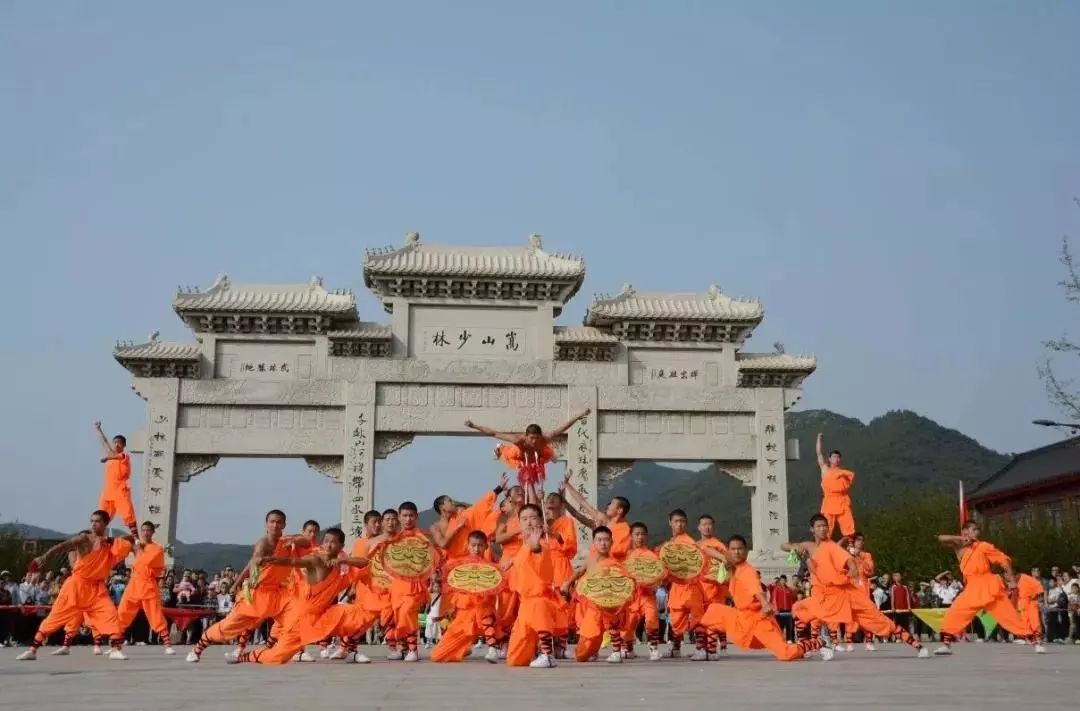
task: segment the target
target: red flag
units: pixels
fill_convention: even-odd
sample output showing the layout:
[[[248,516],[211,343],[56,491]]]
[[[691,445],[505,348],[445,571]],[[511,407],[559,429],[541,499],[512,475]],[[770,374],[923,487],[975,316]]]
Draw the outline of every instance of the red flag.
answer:
[[[959,485],[959,509],[960,527],[962,528],[968,519],[966,501],[964,495],[963,483],[960,480]]]

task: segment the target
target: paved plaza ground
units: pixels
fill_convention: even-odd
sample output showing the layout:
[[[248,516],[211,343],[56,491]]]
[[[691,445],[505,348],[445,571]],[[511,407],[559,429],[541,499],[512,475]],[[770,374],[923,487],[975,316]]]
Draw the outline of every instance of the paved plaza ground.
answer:
[[[19,649],[0,649],[0,709],[56,709],[153,711],[159,709],[297,709],[304,711],[343,709],[543,709],[559,711],[582,708],[595,710],[733,708],[875,708],[919,707],[924,709],[1015,708],[1036,703],[1047,708],[1073,708],[1080,693],[1080,647],[1052,645],[1047,656],[1036,656],[1031,649],[1012,644],[959,644],[954,657],[917,660],[907,646],[885,645],[876,653],[861,651],[838,655],[832,662],[808,661],[781,664],[762,654],[733,652],[719,662],[697,663],[684,660],[634,661],[620,665],[560,663],[558,668],[547,670],[513,669],[475,659],[456,665],[389,663],[382,648],[364,650],[377,661],[368,666],[326,662],[270,667],[224,664],[224,647],[212,647],[198,665],[185,663],[186,648],[179,648],[177,657],[164,657],[158,647],[130,647],[128,662],[112,662],[91,655],[87,647],[78,647],[70,657],[48,657],[48,647],[36,662],[15,662]]]

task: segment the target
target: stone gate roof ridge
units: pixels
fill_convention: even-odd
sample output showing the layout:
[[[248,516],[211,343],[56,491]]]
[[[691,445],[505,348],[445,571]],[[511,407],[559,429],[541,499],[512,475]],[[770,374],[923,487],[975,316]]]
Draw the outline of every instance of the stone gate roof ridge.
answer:
[[[758,299],[735,298],[723,293],[718,286],[712,285],[705,293],[639,292],[630,284],[625,284],[618,294],[597,294],[587,312],[584,323],[589,326],[613,320],[729,321],[760,322],[764,316],[763,306]]]
[[[812,355],[794,355],[779,353],[751,353],[737,352],[735,358],[740,370],[781,371],[801,371],[812,372],[818,367],[816,357]]]
[[[218,276],[212,286],[205,290],[189,287],[179,287],[173,301],[173,308],[179,314],[194,312],[255,312],[293,314],[321,314],[347,317],[356,313],[356,299],[351,290],[341,289],[331,291],[324,288],[321,277],[313,277],[307,284],[232,284],[227,275]]]

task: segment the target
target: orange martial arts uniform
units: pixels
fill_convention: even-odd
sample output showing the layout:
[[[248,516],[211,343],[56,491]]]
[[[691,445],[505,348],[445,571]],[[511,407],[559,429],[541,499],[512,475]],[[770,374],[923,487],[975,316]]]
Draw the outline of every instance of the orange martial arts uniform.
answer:
[[[1042,625],[1038,597],[1044,594],[1044,589],[1040,581],[1027,574],[1021,574],[1016,578],[1017,586],[1017,607],[1021,617],[1029,626],[1031,633],[1041,637],[1042,633]]]
[[[838,522],[842,536],[849,536],[854,535],[856,528],[849,494],[855,475],[853,471],[838,467],[830,467],[823,474],[821,481],[821,486],[823,493],[823,499],[820,513],[825,516],[828,522],[830,538]]]
[[[118,453],[118,459],[110,459],[105,462],[103,487],[99,500],[98,508],[108,514],[110,523],[114,516],[118,514],[133,534],[137,535],[136,516],[132,501],[130,483],[131,467],[130,456],[128,451]]]
[[[633,598],[626,611],[622,635],[624,648],[627,652],[632,654],[638,626],[644,621],[646,636],[650,648],[655,648],[659,645],[660,621],[656,597],[656,586],[649,586],[637,585]],[[658,558],[654,552],[646,548],[630,549],[625,561],[630,561],[635,557],[641,555]]]
[[[998,624],[1018,637],[1026,639],[1033,643],[1039,641],[1040,635],[1033,632],[1029,623],[1022,619],[1006,593],[1004,582],[991,571],[991,564],[1004,565],[1010,562],[1009,557],[990,543],[983,541],[973,541],[960,556],[960,568],[964,578],[965,587],[946,611],[941,627],[942,641],[947,643],[959,636],[982,609],[988,612]]]
[[[261,566],[256,583],[243,592],[228,615],[205,631],[199,642],[193,650],[198,656],[211,644],[222,644],[258,627],[265,620],[272,619],[285,630],[292,624],[297,612],[297,599],[289,593],[292,580],[292,568],[279,565]],[[282,538],[277,541],[272,557],[297,557],[295,547]],[[273,647],[277,640],[271,636],[267,641],[267,647]]]
[[[802,658],[809,652],[821,648],[822,644],[819,638],[802,640],[796,644],[788,644],[773,616],[764,614],[758,595],[762,592],[758,570],[745,561],[735,566],[729,580],[729,590],[734,604],[734,608],[718,602],[710,604],[702,619],[702,625],[711,630],[724,630],[731,642],[745,649],[768,649],[778,660],[789,661]]]
[[[511,587],[519,599],[518,612],[514,619],[508,646],[507,661],[508,666],[528,666],[536,655],[538,645],[542,654],[552,655],[552,634],[555,627],[555,606],[552,593],[553,569],[552,554],[547,541],[541,541],[541,552],[535,553],[528,547],[520,545],[509,573]]]
[[[468,556],[468,537],[474,531],[483,531],[486,521],[495,508],[498,494],[493,490],[488,492],[471,506],[459,513],[452,515],[447,523],[447,529],[457,526],[459,521],[463,521],[463,525],[448,540],[443,549],[445,562]],[[440,609],[454,608],[453,593],[448,589],[443,589],[440,605]]]
[[[164,616],[158,582],[165,572],[165,556],[163,547],[156,543],[144,544],[141,551],[136,554],[129,582],[125,589],[118,608],[118,622],[121,631],[125,631],[133,622],[139,610],[143,610],[152,630],[161,638],[162,645],[170,646],[169,624]]]
[[[875,565],[872,555],[867,551],[863,550],[858,552],[854,557],[856,561],[859,571],[859,581],[858,588],[866,597],[872,601],[872,595],[870,587],[870,580],[875,571]],[[845,639],[848,643],[852,643],[855,634],[859,629],[857,623],[854,622],[845,628]],[[865,640],[870,643],[870,636]]]
[[[835,542],[825,541],[818,544],[808,563],[811,573],[812,596],[796,602],[792,610],[798,638],[803,641],[810,638],[810,623],[816,620],[833,626],[857,624],[870,633],[883,637],[896,636],[917,650],[923,647],[908,631],[901,628],[879,611],[872,601],[860,590],[853,585],[848,574],[847,562],[852,559],[850,554]]]
[[[498,595],[497,608],[498,624],[504,629],[512,628],[518,609],[518,594],[512,585]],[[516,514],[507,519],[506,534],[517,534],[509,540],[501,545],[501,561],[515,560],[522,546],[520,522]]]
[[[122,646],[123,638],[118,622],[116,608],[109,597],[105,583],[114,567],[125,559],[132,547],[128,540],[107,538],[95,544],[91,551],[79,557],[72,570],[71,576],[62,585],[60,592],[49,613],[41,622],[29,649],[36,651],[52,633],[74,622],[84,621],[97,635],[109,636],[112,647],[118,649]]]
[[[680,649],[685,633],[689,630],[698,630],[704,610],[702,595],[702,586],[698,580],[687,582],[671,579],[667,602],[669,617],[672,633],[671,641],[673,651]],[[670,539],[674,542],[697,547],[697,543],[690,535],[683,533]],[[703,651],[705,650],[705,640],[698,638],[697,647]]]
[[[404,643],[407,651],[414,651],[418,650],[419,614],[421,609],[428,600],[428,578],[420,579],[406,579],[392,578],[389,591],[393,618],[394,639],[399,643]],[[430,543],[429,538],[416,529],[402,531],[391,540],[398,541],[411,537],[420,538]]]
[[[575,650],[575,657],[578,662],[589,661],[601,649],[604,633],[608,633],[613,652],[621,652],[623,639],[622,635],[626,624],[626,609],[614,611],[605,610],[581,598],[578,603],[579,615],[578,641]],[[596,565],[601,568],[621,567],[620,563],[612,558],[597,560]]]
[[[578,546],[574,520],[569,516],[565,514],[548,522],[551,535],[549,542],[552,554],[553,576],[553,587],[556,591],[574,575],[573,561],[577,554]],[[560,594],[555,594],[554,599],[556,611],[556,624],[555,633],[560,639],[560,648],[564,636],[568,633],[573,612],[572,604]],[[561,543],[554,536],[561,538]]]
[[[703,610],[707,610],[712,603],[726,603],[729,593],[728,583],[721,583],[717,581],[717,574],[716,561],[710,557],[706,557],[706,568],[701,580]],[[716,654],[718,649],[727,649],[727,639],[723,630],[709,630],[707,633],[706,650],[708,654]],[[727,552],[727,546],[721,541],[713,536],[703,538],[699,541],[707,547],[723,553]]]
[[[452,597],[454,602],[452,622],[432,651],[430,657],[432,662],[460,662],[465,658],[478,637],[484,637],[486,644],[490,647],[496,647],[503,642],[503,633],[496,620],[495,595],[482,596],[465,594],[457,594]],[[482,557],[474,558],[467,555],[463,560],[480,562],[486,560]],[[440,604],[440,615],[444,611]]]
[[[313,586],[304,584],[305,598],[297,603],[295,614],[291,615],[287,627],[275,645],[237,655],[238,662],[255,662],[263,664],[285,664],[302,652],[305,646],[335,636],[345,639],[355,637],[364,621],[363,612],[348,604],[335,604],[339,596],[351,584],[351,575],[342,572],[343,565],[337,564],[330,568],[326,578]]]
[[[348,574],[349,582],[353,587],[355,595],[352,602],[348,603],[355,611],[358,617],[357,625],[358,629],[351,638],[343,637],[340,641],[345,652],[355,652],[361,637],[377,620],[380,624],[380,628],[387,637],[388,642],[393,640],[393,635],[389,633],[392,626],[392,607],[390,601],[389,589],[378,584],[372,574],[372,566],[368,565],[361,568],[351,568]],[[361,538],[355,541],[352,550],[352,557],[370,559],[374,553],[369,550],[369,539]]]

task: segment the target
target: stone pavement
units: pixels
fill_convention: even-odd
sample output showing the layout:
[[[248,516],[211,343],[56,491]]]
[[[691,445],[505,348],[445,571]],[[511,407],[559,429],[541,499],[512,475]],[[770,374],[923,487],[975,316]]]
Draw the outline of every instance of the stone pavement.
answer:
[[[877,653],[838,654],[833,662],[807,661],[781,663],[761,654],[734,652],[720,662],[696,663],[684,660],[634,661],[620,665],[563,663],[551,670],[512,669],[473,658],[460,665],[412,664],[384,662],[385,649],[364,650],[377,662],[367,666],[325,662],[269,667],[225,664],[223,654],[229,647],[211,647],[198,665],[184,662],[185,647],[174,657],[164,657],[158,647],[129,647],[127,662],[111,662],[91,655],[88,647],[77,647],[69,657],[49,657],[47,647],[36,662],[15,662],[19,649],[0,649],[0,709],[56,709],[149,711],[182,708],[202,711],[292,709],[315,711],[356,708],[419,711],[430,709],[542,709],[562,711],[586,706],[601,711],[609,709],[695,709],[710,706],[753,708],[892,708],[917,706],[921,709],[1010,708],[1036,703],[1049,709],[1075,706],[1080,683],[1080,647],[1052,645],[1045,657],[1017,644],[959,644],[953,657],[917,660],[906,646],[883,644]]]

